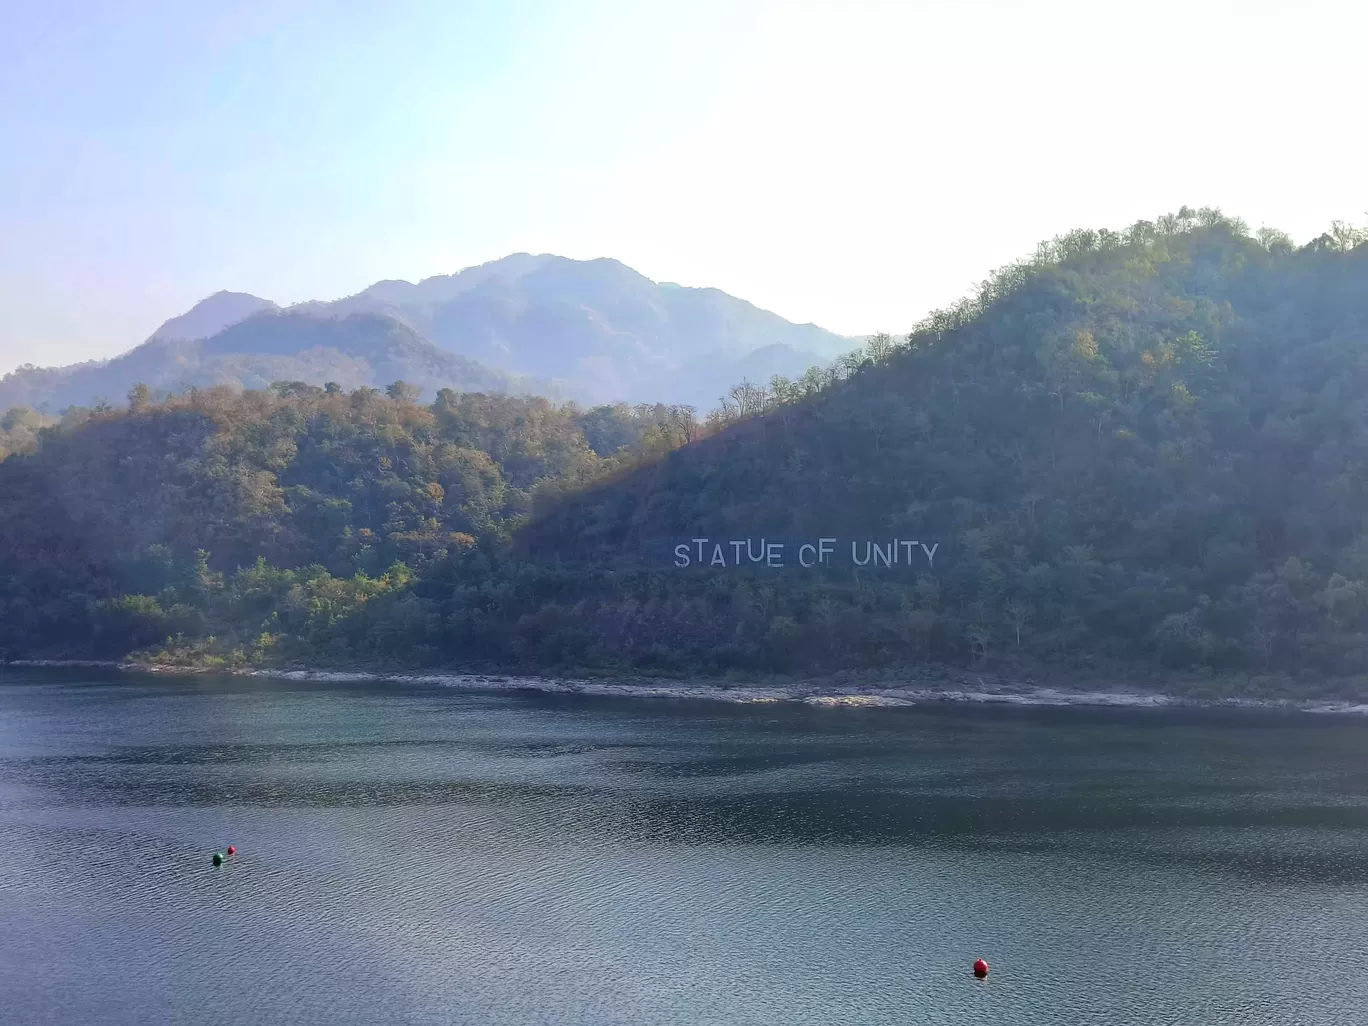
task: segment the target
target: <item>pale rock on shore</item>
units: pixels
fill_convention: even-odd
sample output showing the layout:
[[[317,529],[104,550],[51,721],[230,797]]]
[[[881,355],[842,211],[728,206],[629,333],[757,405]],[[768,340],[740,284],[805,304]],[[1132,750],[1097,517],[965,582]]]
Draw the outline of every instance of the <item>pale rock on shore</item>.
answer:
[[[1183,699],[1163,694],[1122,691],[1082,691],[1038,686],[1030,683],[978,680],[981,690],[896,683],[874,684],[794,684],[786,686],[745,686],[723,683],[660,682],[644,679],[620,681],[483,674],[419,674],[308,670],[199,670],[182,667],[84,660],[15,660],[0,665],[21,668],[99,668],[170,675],[198,676],[208,673],[323,682],[391,682],[442,686],[471,690],[524,690],[597,696],[721,701],[740,704],[796,702],[819,708],[904,707],[928,703],[953,703],[1051,707],[1070,706],[1151,708],[1177,707],[1237,708],[1302,711],[1311,713],[1368,715],[1368,704],[1350,702],[1237,699],[1209,700]]]

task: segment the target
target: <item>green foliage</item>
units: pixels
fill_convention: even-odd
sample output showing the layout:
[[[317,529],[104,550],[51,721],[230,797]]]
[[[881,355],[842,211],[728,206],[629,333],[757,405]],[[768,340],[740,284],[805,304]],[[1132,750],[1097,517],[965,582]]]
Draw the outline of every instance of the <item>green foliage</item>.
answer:
[[[3,420],[4,440],[17,454],[0,465],[0,648],[6,653],[122,655],[170,637],[251,640],[286,623],[285,639],[271,651],[307,651],[307,640],[381,593],[409,588],[415,573],[480,545],[498,548],[534,507],[695,436],[692,412],[672,407],[605,407],[586,411],[540,399],[441,392],[431,405],[418,405],[412,387],[398,381],[382,392],[282,382],[261,393],[208,388],[155,403],[146,389],[134,388],[125,410],[71,411],[60,424],[27,411],[13,411]],[[585,432],[624,441],[602,457],[590,446]]]
[[[1034,259],[1004,269],[955,308],[933,314],[896,346],[882,340],[839,364],[810,394],[741,385],[712,420],[726,429],[653,468],[575,497],[521,532],[521,550],[541,560],[571,549],[570,539],[592,540],[598,549],[581,557],[589,565],[639,565],[639,538],[920,538],[941,542],[934,575],[922,589],[903,577],[828,573],[818,592],[792,571],[775,577],[764,623],[739,617],[729,643],[739,662],[803,667],[876,665],[924,658],[977,662],[1119,662],[1325,675],[1364,673],[1364,610],[1368,429],[1360,397],[1368,391],[1368,253],[1362,234],[1343,227],[1297,250],[1274,232],[1253,240],[1242,224],[1213,210],[1187,210],[1120,232],[1076,232],[1043,246]],[[717,571],[723,588],[743,588],[740,571]],[[771,631],[785,639],[782,655],[767,648]]]
[[[39,434],[43,428],[57,423],[57,418],[34,411],[25,407],[16,407],[5,412],[0,418],[0,460],[14,453],[25,452],[35,448],[38,442]]]
[[[995,275],[958,306],[933,314],[903,339],[880,335],[824,371],[736,386],[701,424],[689,408],[660,405],[594,407],[444,390],[426,406],[400,381],[383,391],[282,381],[263,391],[195,390],[163,401],[134,388],[127,409],[72,410],[58,425],[7,416],[0,467],[0,656],[117,656],[140,651],[164,662],[225,667],[284,663],[796,673],[941,661],[1000,667],[1131,665],[1197,672],[1319,677],[1368,673],[1368,251],[1363,235],[1341,225],[1303,248],[1210,210],[1186,209],[1121,231],[1071,232]],[[933,567],[886,572],[673,569],[667,543],[699,538],[916,538],[940,544]]]

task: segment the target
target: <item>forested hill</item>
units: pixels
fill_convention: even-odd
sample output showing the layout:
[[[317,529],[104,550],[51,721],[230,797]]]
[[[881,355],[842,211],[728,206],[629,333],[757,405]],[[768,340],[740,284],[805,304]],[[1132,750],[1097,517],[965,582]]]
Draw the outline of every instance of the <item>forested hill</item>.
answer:
[[[544,401],[446,393],[422,405],[402,386],[342,394],[295,383],[241,395],[210,389],[157,405],[135,393],[127,410],[73,413],[55,427],[24,421],[9,428],[23,451],[0,463],[0,646],[11,656],[119,656],[146,648],[167,660],[653,670],[672,673],[909,666],[929,660],[992,667],[1155,666],[1279,676],[1307,694],[1364,673],[1368,587],[1368,242],[1343,225],[1303,247],[1207,211],[1183,212],[1119,232],[1074,232],[994,277],[972,298],[899,339],[882,337],[829,371],[733,390],[729,407],[703,424],[679,407],[564,407]],[[737,541],[783,543],[783,565],[676,566],[676,545],[718,542],[731,565]],[[837,538],[830,566],[799,567],[798,544]],[[866,541],[905,558],[852,567]]]
[[[710,571],[719,582],[734,578],[732,539],[782,539],[788,570],[767,570],[758,595],[785,573],[778,600],[754,599],[745,641],[767,651],[778,623],[805,660],[823,652],[855,661],[872,652],[978,658],[1007,653],[1067,661],[1085,654],[1175,664],[1346,673],[1364,670],[1368,581],[1368,250],[1365,234],[1342,227],[1298,250],[1272,231],[1255,238],[1215,212],[1184,213],[1119,234],[1079,231],[1044,247],[1034,260],[1002,270],[971,300],[851,363],[847,378],[803,399],[786,385],[748,397],[757,414],[652,466],[556,505],[522,533],[521,548],[536,559],[577,552],[580,558],[626,565],[661,564],[682,541],[692,564],[726,562]],[[793,547],[822,537],[842,540],[830,561],[853,582],[842,594],[792,564],[816,558]],[[894,538],[903,562],[884,567],[865,540],[888,550]],[[932,560],[908,539],[939,545]],[[851,559],[871,561],[856,576]]]
[[[155,403],[145,387],[133,388],[125,409],[71,409],[61,420],[11,411],[0,424],[0,508],[0,657],[120,657],[174,637],[173,649],[194,660],[287,657],[316,660],[381,657],[410,663],[446,655],[444,621],[413,590],[429,573],[435,579],[469,555],[495,560],[515,529],[546,489],[576,488],[664,450],[698,430],[690,409],[610,406],[585,411],[539,398],[440,391],[432,404],[419,404],[413,387],[398,381],[385,392],[280,382],[268,390],[198,389]],[[362,626],[369,611],[413,617],[405,628]],[[487,598],[515,584],[500,578],[473,589]],[[391,609],[376,598],[401,602]]]

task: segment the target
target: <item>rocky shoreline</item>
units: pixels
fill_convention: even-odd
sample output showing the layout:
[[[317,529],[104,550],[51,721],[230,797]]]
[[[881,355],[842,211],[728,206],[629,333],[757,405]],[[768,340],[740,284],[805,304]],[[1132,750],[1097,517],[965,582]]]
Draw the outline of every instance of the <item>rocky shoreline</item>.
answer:
[[[934,703],[1061,707],[1065,706],[1155,708],[1243,708],[1330,714],[1368,715],[1368,704],[1349,701],[1229,698],[1207,700],[1134,690],[1084,690],[1041,686],[1032,681],[1017,681],[992,676],[946,672],[942,682],[915,681],[851,682],[821,681],[747,685],[729,682],[664,681],[646,678],[573,678],[475,673],[419,673],[290,669],[213,669],[138,663],[80,660],[13,660],[0,665],[17,668],[95,668],[144,673],[191,676],[214,674],[259,677],[267,679],[436,685],[471,690],[535,690],[540,692],[599,696],[722,701],[733,703],[797,703],[827,708],[902,707]]]

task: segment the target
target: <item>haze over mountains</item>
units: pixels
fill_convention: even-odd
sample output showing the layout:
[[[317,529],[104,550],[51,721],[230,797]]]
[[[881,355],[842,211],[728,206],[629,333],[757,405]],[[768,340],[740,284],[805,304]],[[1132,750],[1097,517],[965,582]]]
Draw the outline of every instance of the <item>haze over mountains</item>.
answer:
[[[219,292],[162,325],[145,343],[116,358],[58,368],[23,367],[0,380],[0,410],[21,406],[49,411],[104,401],[117,404],[139,382],[160,393],[223,384],[255,389],[280,380],[381,387],[401,378],[430,394],[445,386],[458,391],[533,393],[591,403],[654,401],[711,408],[730,386],[743,380],[766,381],[775,374],[798,376],[811,366],[827,364],[854,342],[813,325],[798,325],[718,290],[657,283],[612,259],[580,261],[549,255],[519,254],[422,282],[382,281],[344,300],[306,302],[284,309],[265,299],[241,293]]]

